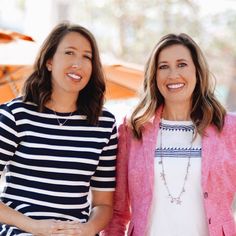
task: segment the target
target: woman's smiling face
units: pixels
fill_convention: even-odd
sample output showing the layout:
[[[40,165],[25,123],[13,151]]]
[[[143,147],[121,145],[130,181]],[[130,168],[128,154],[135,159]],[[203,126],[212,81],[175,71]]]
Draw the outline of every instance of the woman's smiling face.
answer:
[[[157,75],[156,79],[158,88],[160,92],[164,98],[166,104],[171,104],[173,105],[177,103],[185,104],[189,107],[191,103],[192,96],[194,89],[196,85],[196,69],[191,56],[190,52],[188,48],[180,44],[176,44],[167,47],[162,50],[159,55],[157,63]]]
[[[47,67],[50,72],[51,70],[52,78],[52,83],[53,93],[57,93],[60,92],[62,96],[64,95],[73,93],[77,96],[82,89],[86,86],[90,79],[92,72],[92,51],[90,43],[85,37],[80,34],[76,32],[70,32],[63,38],[59,45],[52,59],[47,60]]]

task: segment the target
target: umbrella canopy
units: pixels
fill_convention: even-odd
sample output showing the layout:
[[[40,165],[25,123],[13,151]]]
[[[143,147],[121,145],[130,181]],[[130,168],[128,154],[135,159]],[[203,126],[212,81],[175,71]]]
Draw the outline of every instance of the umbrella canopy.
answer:
[[[20,39],[30,41],[34,41],[33,38],[27,35],[19,33],[19,32],[10,31],[2,29],[0,29],[0,43],[7,43],[11,41],[16,39]]]
[[[106,77],[107,83],[107,89],[106,98],[109,99],[118,99],[125,98],[136,97],[141,87],[143,80],[143,71],[140,69],[133,68],[129,66],[123,65],[119,64],[121,65],[103,65],[103,69]]]
[[[0,29],[0,65],[13,65],[11,66],[18,65],[28,65],[33,63],[39,47],[37,43],[34,41],[32,37],[17,32],[9,31],[4,30]]]
[[[12,31],[0,29],[0,103],[8,101],[14,98],[19,95],[23,82],[26,77],[30,72],[32,65],[37,54],[38,49],[38,45],[33,39],[33,38],[27,35]]]

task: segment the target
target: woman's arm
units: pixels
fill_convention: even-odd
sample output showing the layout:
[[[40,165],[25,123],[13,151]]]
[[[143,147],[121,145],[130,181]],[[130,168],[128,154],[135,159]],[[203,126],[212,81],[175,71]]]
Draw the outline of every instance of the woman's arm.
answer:
[[[11,225],[16,227],[23,231],[30,233],[36,236],[47,236],[61,227],[59,222],[55,220],[35,220],[29,217],[28,217],[21,213],[11,208],[4,204],[4,203],[0,202],[0,222],[3,224]]]
[[[110,220],[112,216],[113,210],[113,192],[109,192],[95,191],[93,189],[92,194],[92,209],[89,220],[87,223],[81,224],[81,235],[84,236],[93,236],[97,233],[98,233],[106,227]]]

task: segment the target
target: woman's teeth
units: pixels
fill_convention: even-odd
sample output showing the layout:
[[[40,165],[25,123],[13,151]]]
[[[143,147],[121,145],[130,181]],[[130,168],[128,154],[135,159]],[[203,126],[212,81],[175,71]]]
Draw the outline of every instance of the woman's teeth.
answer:
[[[68,76],[76,80],[80,80],[83,78],[80,76],[75,74],[69,73],[68,72]]]
[[[180,83],[176,84],[170,84],[166,86],[170,89],[174,89],[183,87],[185,85],[183,83]]]

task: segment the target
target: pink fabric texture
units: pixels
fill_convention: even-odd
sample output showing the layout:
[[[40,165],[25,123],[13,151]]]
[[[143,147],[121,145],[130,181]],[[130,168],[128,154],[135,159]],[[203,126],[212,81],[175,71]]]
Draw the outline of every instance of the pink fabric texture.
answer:
[[[119,128],[119,138],[117,162],[117,183],[114,204],[114,212],[113,217],[109,225],[101,234],[103,236],[124,236],[128,224],[128,236],[147,236],[147,232],[149,223],[149,216],[153,193],[154,173],[154,153],[159,126],[161,109],[158,110],[154,119],[146,124],[143,130],[143,138],[139,141],[133,138],[131,131],[124,122]],[[236,236],[236,226],[233,218],[232,205],[234,195],[236,191],[236,115],[231,114],[227,114],[223,131],[219,134],[213,126],[207,127],[206,134],[202,139],[202,188],[207,222],[210,236]]]

